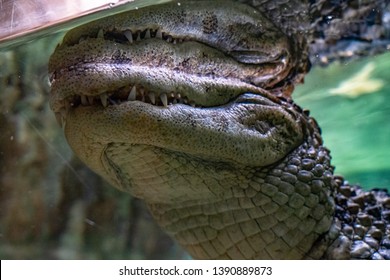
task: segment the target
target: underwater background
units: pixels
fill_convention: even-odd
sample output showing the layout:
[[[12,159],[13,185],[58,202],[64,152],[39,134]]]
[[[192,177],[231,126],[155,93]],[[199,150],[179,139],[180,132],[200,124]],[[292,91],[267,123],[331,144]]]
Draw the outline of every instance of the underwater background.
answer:
[[[383,54],[373,57],[369,57],[347,62],[336,62],[327,67],[314,67],[306,77],[303,85],[298,86],[293,95],[296,102],[304,108],[308,108],[321,127],[325,145],[331,150],[332,160],[336,173],[341,175],[352,184],[360,184],[364,189],[377,188],[386,188],[390,191],[390,78],[388,72],[390,68],[390,54]]]

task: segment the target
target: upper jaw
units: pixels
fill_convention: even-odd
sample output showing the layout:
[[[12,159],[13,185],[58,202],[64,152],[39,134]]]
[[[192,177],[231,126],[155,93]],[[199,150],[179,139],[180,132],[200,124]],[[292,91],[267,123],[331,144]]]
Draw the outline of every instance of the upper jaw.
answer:
[[[97,37],[115,37],[115,40],[136,42],[145,38],[154,37],[174,43],[179,43],[183,41],[196,41],[220,50],[236,58],[239,62],[250,64],[260,64],[280,59],[281,54],[290,54],[290,45],[289,38],[259,11],[248,5],[242,4],[235,0],[193,1],[188,0],[181,3],[170,3],[152,6],[119,14],[98,20],[71,30],[64,38],[63,45],[68,46],[78,44],[81,39]]]

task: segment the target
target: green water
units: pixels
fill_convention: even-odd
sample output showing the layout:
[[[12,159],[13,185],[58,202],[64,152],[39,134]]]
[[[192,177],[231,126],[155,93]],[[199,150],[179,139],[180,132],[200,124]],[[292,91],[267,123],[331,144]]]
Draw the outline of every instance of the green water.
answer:
[[[311,115],[316,118],[322,129],[325,144],[332,152],[333,163],[336,167],[336,173],[341,174],[352,183],[357,183],[366,188],[383,187],[390,189],[390,82],[389,78],[390,60],[390,53],[383,55],[363,59],[348,63],[337,63],[325,68],[313,68],[305,80],[305,84],[298,87],[294,94],[294,100],[303,107],[310,109]],[[332,89],[340,87],[342,83],[357,74],[358,73],[368,72],[366,82],[359,86],[356,80],[348,83],[352,89],[356,87],[363,93],[353,98],[346,95],[339,95],[331,94]],[[379,79],[380,88],[374,88]]]

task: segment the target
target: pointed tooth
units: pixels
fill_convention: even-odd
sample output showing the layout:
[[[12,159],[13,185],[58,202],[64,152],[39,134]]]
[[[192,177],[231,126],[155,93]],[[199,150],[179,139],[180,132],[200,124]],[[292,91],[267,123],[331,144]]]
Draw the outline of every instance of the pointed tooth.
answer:
[[[156,33],[156,36],[155,37],[159,39],[162,39],[163,37],[162,32],[159,28]]]
[[[141,41],[141,32],[139,31],[137,31],[137,36],[136,41]]]
[[[104,36],[104,32],[103,29],[100,29],[97,34],[97,38],[102,38],[103,40]]]
[[[66,119],[64,115],[62,113],[61,115],[61,122],[60,120],[61,124],[61,128],[64,129],[66,124]]]
[[[107,94],[103,93],[105,94],[101,94],[100,97],[101,102],[103,106],[103,107],[107,107],[108,105],[108,98]]]
[[[137,90],[136,91],[136,86],[134,85],[130,92],[130,93],[128,97],[128,101],[134,101],[136,100]]]
[[[94,97],[92,96],[87,96],[87,99],[89,103],[89,105],[93,105],[94,101]]]
[[[166,107],[168,106],[168,102],[167,95],[164,93],[160,95],[160,99],[162,102],[165,108]]]
[[[130,43],[133,43],[133,36],[131,31],[130,30],[126,30],[124,33],[125,36]]]
[[[146,31],[144,39],[150,39],[151,37],[150,29],[146,29],[148,30]]]
[[[64,129],[66,124],[66,120],[64,116],[60,113],[56,113],[56,118],[59,125],[60,125],[62,129]]]
[[[177,40],[175,38],[173,41],[173,44],[177,44]]]
[[[177,104],[178,102],[178,100],[177,99],[173,99],[172,104]]]
[[[148,96],[152,104],[155,104],[155,94],[152,92],[148,94]]]
[[[55,116],[58,123],[62,128],[64,127],[66,120],[66,118],[68,111],[65,107],[62,107],[60,110],[55,113]]]
[[[88,96],[82,95],[81,96],[81,104],[85,106],[88,106],[89,104],[87,97]]]
[[[181,99],[181,94],[179,93],[177,93],[176,96],[177,99]]]

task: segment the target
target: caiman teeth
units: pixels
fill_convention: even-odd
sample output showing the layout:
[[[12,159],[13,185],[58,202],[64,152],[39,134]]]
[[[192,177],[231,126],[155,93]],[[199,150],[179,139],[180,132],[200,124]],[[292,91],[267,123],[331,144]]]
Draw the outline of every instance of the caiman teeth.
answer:
[[[69,109],[70,108],[67,108],[66,104],[64,104],[64,108],[63,106],[59,111],[55,112],[55,117],[58,124],[63,128],[65,125],[66,119]]]
[[[136,99],[137,90],[136,92],[136,86],[134,85],[130,92],[130,93],[127,100],[130,101],[135,101]]]
[[[83,95],[81,95],[81,104],[85,106],[89,105],[89,102],[87,96]]]
[[[131,31],[130,30],[126,30],[124,33],[125,36],[130,43],[133,43],[133,35]]]
[[[165,33],[161,29],[157,29],[146,29],[142,31],[138,29],[134,30],[127,29],[122,31],[118,30],[107,30],[99,29],[96,34],[96,38],[112,41],[119,43],[128,43],[133,44],[134,42],[138,42],[143,40],[155,38],[167,41],[167,42],[175,44],[184,42],[190,40],[186,38],[175,38],[170,35]],[[94,38],[89,35],[81,35],[77,41],[70,44],[71,45],[85,41],[89,38]]]
[[[101,94],[100,97],[101,102],[103,106],[103,107],[107,107],[108,105],[108,95],[104,93],[105,94]]]
[[[151,38],[151,34],[149,29],[148,29],[145,34],[144,39],[150,39]]]
[[[89,105],[93,105],[94,103],[94,97],[92,96],[87,96],[87,97],[89,104]]]
[[[143,87],[138,85],[129,86],[123,87],[115,91],[103,93],[97,96],[85,95],[74,95],[62,101],[62,105],[60,109],[55,112],[58,123],[63,123],[62,119],[65,119],[70,109],[80,106],[91,106],[100,104],[105,108],[114,105],[119,105],[126,102],[135,102],[133,101],[143,102],[151,105],[163,107],[167,107],[170,105],[180,104],[195,107],[200,107],[192,100],[188,100],[188,98],[179,93],[172,92],[168,93],[162,93],[158,94],[153,91],[150,91]]]
[[[163,35],[161,30],[159,28],[156,33],[155,37],[159,39],[163,39]]]
[[[151,93],[148,94],[148,96],[150,100],[153,105],[155,104],[155,99],[156,101],[155,96],[155,94],[151,92]]]
[[[167,95],[164,93],[160,95],[160,98],[164,106],[167,107],[168,106],[168,102]]]
[[[97,38],[104,38],[104,33],[103,29],[101,29],[98,31]]]
[[[132,85],[118,89],[117,91],[107,92],[96,96],[88,95],[73,95],[63,100],[63,105],[56,113],[57,121],[63,123],[62,119],[65,119],[68,112],[71,108],[79,106],[91,106],[101,104],[105,108],[111,105],[118,105],[125,102],[141,101],[153,105],[166,107],[170,105],[181,104],[198,107],[200,106],[195,106],[195,102],[188,100],[188,98],[180,94],[172,93],[157,93],[149,91],[141,86]],[[132,30],[128,29],[123,31],[113,29],[109,30],[99,29],[95,34],[95,38],[112,41],[124,44],[132,44],[138,41],[155,38],[160,39],[175,44],[185,42],[189,40],[188,38],[175,38],[164,32],[159,28],[155,29],[146,29],[142,31],[138,29]],[[81,35],[77,42],[73,42],[73,44],[80,43],[93,37],[88,35]],[[68,70],[72,70],[76,66],[70,66]]]

